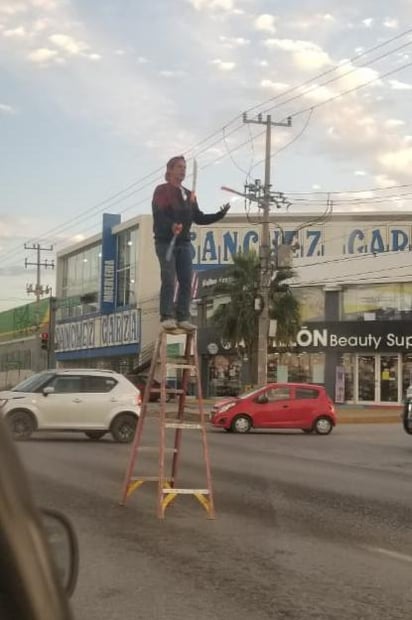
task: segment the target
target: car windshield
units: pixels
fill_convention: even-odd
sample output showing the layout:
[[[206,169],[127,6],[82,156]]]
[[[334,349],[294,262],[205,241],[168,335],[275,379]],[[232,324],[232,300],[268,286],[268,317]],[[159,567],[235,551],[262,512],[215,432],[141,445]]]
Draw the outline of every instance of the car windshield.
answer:
[[[262,388],[260,387],[251,391],[243,393],[238,396],[239,399],[249,398],[249,397],[254,395],[261,391]]]
[[[42,374],[37,374],[25,379],[14,387],[11,391],[16,392],[25,392],[29,393],[34,392],[40,388],[44,384],[53,376],[53,373],[40,373]]]

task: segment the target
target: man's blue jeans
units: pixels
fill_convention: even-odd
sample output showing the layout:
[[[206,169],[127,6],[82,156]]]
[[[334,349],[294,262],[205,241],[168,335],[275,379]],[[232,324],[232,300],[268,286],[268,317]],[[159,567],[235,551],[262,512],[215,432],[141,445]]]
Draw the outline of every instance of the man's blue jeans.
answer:
[[[192,266],[192,250],[191,243],[187,241],[176,244],[170,262],[166,262],[166,254],[169,246],[169,242],[163,242],[155,241],[155,248],[159,261],[161,273],[160,312],[161,322],[174,317],[179,321],[185,321],[190,319],[190,311],[192,280],[193,267]],[[174,299],[175,285],[176,277],[179,284],[176,307],[174,307]]]

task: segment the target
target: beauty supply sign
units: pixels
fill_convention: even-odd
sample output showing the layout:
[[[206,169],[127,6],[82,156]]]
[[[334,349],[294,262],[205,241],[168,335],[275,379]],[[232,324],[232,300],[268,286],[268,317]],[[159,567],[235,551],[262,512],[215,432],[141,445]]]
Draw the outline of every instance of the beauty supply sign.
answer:
[[[300,351],[315,351],[319,352],[332,350],[340,352],[405,352],[412,351],[412,321],[405,320],[403,321],[350,321],[309,323],[301,328],[297,335],[296,342],[291,347]]]

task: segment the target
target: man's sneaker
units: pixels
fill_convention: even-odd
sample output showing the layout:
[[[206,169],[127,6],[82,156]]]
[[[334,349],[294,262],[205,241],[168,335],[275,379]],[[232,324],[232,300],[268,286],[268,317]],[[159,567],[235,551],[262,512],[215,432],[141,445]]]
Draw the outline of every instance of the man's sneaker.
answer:
[[[161,328],[167,331],[171,330],[175,330],[177,328],[177,324],[175,319],[166,319],[161,322]]]
[[[178,323],[178,327],[186,331],[193,331],[197,329],[197,326],[193,324],[186,320],[187,321],[179,321]]]

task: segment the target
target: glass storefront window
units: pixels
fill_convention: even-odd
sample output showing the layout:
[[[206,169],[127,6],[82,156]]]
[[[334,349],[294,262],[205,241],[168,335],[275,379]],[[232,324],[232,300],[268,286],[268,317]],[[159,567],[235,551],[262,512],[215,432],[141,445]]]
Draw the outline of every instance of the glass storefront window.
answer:
[[[358,285],[345,288],[343,292],[343,306],[342,311],[343,313],[342,320],[379,320],[412,319],[412,283],[393,283],[395,284]]]
[[[407,388],[412,384],[412,353],[402,355],[402,393],[401,397],[403,398],[405,397]]]
[[[325,355],[322,353],[271,353],[268,357],[268,381],[277,382],[295,382],[324,384],[325,378]]]
[[[101,256],[101,244],[97,244],[83,249],[79,252],[68,256],[63,259],[63,267],[62,290],[58,306],[58,319],[64,319],[98,311]]]
[[[354,401],[355,397],[354,391],[355,377],[355,369],[356,359],[354,354],[346,353],[348,354],[342,354],[341,358],[338,365],[344,368],[345,381],[344,390],[344,401]]]
[[[292,289],[293,294],[300,304],[300,311],[302,324],[308,321],[321,321],[325,320],[325,294],[323,289],[319,287],[297,287]]]
[[[137,228],[124,231],[117,236],[117,270],[116,279],[117,283],[116,300],[117,307],[127,306],[135,303],[136,272],[137,248]]]

